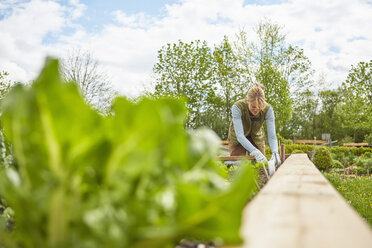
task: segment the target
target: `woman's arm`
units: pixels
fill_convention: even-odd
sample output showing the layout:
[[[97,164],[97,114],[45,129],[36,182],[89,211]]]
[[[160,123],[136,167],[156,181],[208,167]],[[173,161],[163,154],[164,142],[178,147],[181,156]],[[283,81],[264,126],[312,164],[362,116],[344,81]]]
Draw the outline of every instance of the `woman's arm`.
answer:
[[[274,112],[272,107],[270,107],[265,117],[266,121],[267,128],[268,138],[269,145],[272,152],[273,153],[278,153],[278,144],[275,127],[275,119]]]
[[[240,109],[234,104],[232,107],[232,119],[235,132],[238,141],[247,151],[252,152],[255,148],[252,144],[244,135],[244,131],[242,121],[242,117]]]

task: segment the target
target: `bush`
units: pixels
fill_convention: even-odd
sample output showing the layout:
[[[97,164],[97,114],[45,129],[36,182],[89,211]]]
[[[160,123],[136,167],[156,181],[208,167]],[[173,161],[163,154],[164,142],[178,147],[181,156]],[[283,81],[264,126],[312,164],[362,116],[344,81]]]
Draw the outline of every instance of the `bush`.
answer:
[[[343,145],[345,143],[353,143],[354,142],[353,138],[349,136],[346,136],[339,141],[340,145]]]
[[[320,147],[315,150],[315,152],[313,162],[318,169],[321,170],[326,170],[331,167],[333,163],[331,155],[329,151],[326,147]]]
[[[371,161],[367,160],[372,158],[372,149],[367,147],[332,147],[334,148],[329,148],[333,160],[337,160],[342,163],[344,168],[348,167],[354,164],[367,168],[372,168]]]
[[[339,161],[337,160],[333,160],[333,166],[331,167],[336,168],[344,168],[343,164]]]
[[[363,156],[362,156],[356,159],[356,165],[360,167],[362,167],[366,169],[371,169],[372,167],[372,158],[366,157],[365,155]]]
[[[359,175],[365,175],[367,171],[367,169],[363,167],[361,167],[355,166],[354,168],[353,166],[349,172],[351,174],[355,174],[357,173]]]
[[[372,158],[372,152],[366,152],[366,154],[365,152],[363,156],[366,158]]]
[[[294,150],[290,153],[292,154],[296,154],[305,153],[301,150],[295,149],[297,150]]]
[[[294,144],[288,144],[290,145],[285,145],[285,150],[286,154],[292,154],[294,150],[295,151],[301,151],[301,153],[306,153],[313,150],[314,148],[314,146],[312,145]]]
[[[364,143],[365,142],[369,144],[372,144],[372,133],[371,133],[367,135],[365,135],[364,139]]]
[[[344,155],[343,153],[331,152],[331,155],[333,160],[337,160],[339,161],[343,160],[345,156]]]
[[[329,149],[331,153],[339,154],[341,153],[345,156],[350,155],[359,156],[368,152],[371,152],[372,154],[372,148],[368,147],[333,147]]]
[[[278,141],[282,144],[288,145],[289,144],[293,144],[293,141],[290,139],[286,139],[278,133],[277,132],[277,137]]]

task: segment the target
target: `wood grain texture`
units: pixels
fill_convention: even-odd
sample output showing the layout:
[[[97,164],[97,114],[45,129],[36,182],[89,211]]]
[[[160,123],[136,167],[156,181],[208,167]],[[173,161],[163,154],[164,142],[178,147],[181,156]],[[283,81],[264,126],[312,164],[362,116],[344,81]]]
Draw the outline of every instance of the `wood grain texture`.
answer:
[[[289,248],[341,248],[345,247],[372,248],[372,230],[364,220],[349,205],[318,170],[308,158],[306,154],[292,154],[278,170],[266,185],[259,193],[246,207],[243,214],[243,223],[241,229],[241,234],[244,240],[244,245],[233,247],[268,248],[278,247]]]

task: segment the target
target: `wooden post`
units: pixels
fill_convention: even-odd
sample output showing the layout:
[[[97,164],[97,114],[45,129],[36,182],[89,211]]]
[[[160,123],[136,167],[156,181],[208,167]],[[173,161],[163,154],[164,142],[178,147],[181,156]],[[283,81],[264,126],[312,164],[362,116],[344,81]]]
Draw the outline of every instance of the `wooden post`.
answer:
[[[281,155],[280,153],[281,157],[280,158],[282,163],[284,163],[285,159],[285,148],[284,144],[281,144],[280,151],[281,151]]]
[[[367,174],[369,180],[369,169],[367,169]]]

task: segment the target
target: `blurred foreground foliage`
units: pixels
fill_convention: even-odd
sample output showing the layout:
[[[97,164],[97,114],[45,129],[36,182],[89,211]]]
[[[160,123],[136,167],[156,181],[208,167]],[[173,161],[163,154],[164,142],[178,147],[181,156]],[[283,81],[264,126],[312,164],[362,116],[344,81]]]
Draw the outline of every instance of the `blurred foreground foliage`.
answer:
[[[205,129],[186,131],[184,127],[186,112],[184,103],[171,98],[151,99],[145,98],[135,103],[123,98],[117,98],[113,106],[112,115],[105,117],[90,108],[80,95],[76,84],[62,82],[58,70],[58,60],[47,59],[44,69],[31,86],[16,85],[3,101],[1,121],[6,138],[12,145],[17,166],[2,166],[0,173],[0,195],[14,212],[15,225],[12,231],[0,230],[0,246],[9,247],[172,247],[183,237],[232,244],[241,242],[239,230],[243,208],[252,194],[254,186],[254,169],[245,165],[229,184],[226,180],[226,172],[215,159],[221,142],[213,131]]]

